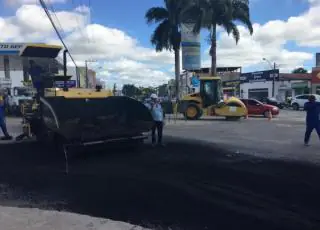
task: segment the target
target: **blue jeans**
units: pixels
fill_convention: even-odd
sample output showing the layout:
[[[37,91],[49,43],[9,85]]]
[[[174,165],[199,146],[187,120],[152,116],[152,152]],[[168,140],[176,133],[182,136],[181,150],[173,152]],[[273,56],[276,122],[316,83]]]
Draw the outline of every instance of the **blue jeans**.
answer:
[[[304,141],[306,143],[308,143],[311,135],[312,131],[315,129],[318,135],[318,136],[320,140],[320,124],[319,122],[317,123],[313,123],[307,124],[306,129]]]
[[[6,124],[5,121],[5,117],[0,116],[0,126],[2,131],[5,136],[10,136],[7,130]]]

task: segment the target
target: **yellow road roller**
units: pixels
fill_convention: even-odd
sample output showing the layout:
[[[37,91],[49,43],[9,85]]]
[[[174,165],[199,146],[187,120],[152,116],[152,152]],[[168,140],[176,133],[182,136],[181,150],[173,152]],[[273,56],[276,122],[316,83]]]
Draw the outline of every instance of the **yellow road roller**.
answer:
[[[63,75],[57,75],[45,70],[47,66],[45,59],[55,59],[63,47],[40,44],[38,45],[26,45],[21,51],[20,56],[28,58],[33,67],[29,72],[31,76],[33,86],[36,91],[36,95],[33,101],[24,107],[23,113],[24,121],[24,132],[16,140],[20,140],[27,136],[35,136],[39,142],[48,141],[52,141],[61,143],[65,146],[88,146],[120,141],[128,141],[139,144],[147,137],[143,133],[150,131],[154,122],[148,109],[139,101],[123,96],[113,96],[111,91],[102,89],[99,86],[94,89],[87,89],[74,87],[70,87],[68,83],[71,77],[67,75],[66,56],[68,50],[63,50],[63,67],[64,71]],[[56,82],[63,82],[62,86],[57,87]],[[38,63],[42,63],[42,67]]]
[[[247,115],[247,108],[241,100],[235,97],[232,97],[224,99],[222,84],[220,77],[200,77],[200,88],[199,92],[194,93],[184,96],[178,103],[178,112],[183,114],[187,120],[196,120],[200,119],[203,115],[208,116],[219,116],[224,117],[231,120],[237,120]]]

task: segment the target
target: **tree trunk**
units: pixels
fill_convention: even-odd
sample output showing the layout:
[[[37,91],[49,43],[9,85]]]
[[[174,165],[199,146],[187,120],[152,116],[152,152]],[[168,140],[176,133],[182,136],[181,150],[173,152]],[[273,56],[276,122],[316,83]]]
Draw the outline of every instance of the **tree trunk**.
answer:
[[[216,24],[214,24],[212,25],[211,38],[211,50],[210,55],[211,53],[211,75],[216,77],[217,71],[216,67],[217,69],[216,63],[217,59],[216,55],[217,47],[216,30]]]
[[[180,98],[180,83],[179,85],[180,81],[180,49],[176,49],[175,51],[174,49],[175,61],[175,85],[176,97],[178,101]]]

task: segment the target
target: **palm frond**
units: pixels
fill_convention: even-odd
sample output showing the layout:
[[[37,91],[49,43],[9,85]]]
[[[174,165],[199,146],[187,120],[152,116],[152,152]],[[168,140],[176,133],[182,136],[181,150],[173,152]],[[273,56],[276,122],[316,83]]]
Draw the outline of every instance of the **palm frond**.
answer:
[[[169,50],[173,49],[172,48],[172,44],[170,42],[170,25],[169,20],[165,20],[157,26],[153,33],[151,37],[151,42],[155,47],[156,51],[159,52],[163,51],[164,49]]]
[[[233,0],[233,20],[239,21],[245,25],[248,29],[251,35],[253,34],[253,28],[252,23],[250,19],[250,13],[248,0]]]
[[[146,20],[148,24],[161,22],[162,21],[168,18],[169,16],[168,12],[165,8],[161,7],[152,7],[146,12],[145,17]]]

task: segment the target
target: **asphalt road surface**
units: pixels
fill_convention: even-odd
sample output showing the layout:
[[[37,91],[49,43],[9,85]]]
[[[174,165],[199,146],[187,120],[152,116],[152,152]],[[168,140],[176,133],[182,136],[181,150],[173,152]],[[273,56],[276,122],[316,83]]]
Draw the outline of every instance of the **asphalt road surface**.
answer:
[[[134,151],[123,146],[110,146],[101,150],[91,149],[72,157],[69,174],[65,174],[63,156],[57,154],[50,148],[46,148],[30,143],[1,146],[0,157],[0,205],[9,206],[59,210],[122,221],[154,229],[257,229],[261,230],[282,229],[320,229],[320,184],[320,168],[313,161],[317,163],[319,148],[317,139],[313,138],[314,145],[304,149],[301,144],[301,134],[304,130],[303,123],[303,114],[293,113],[286,121],[281,117],[270,122],[257,118],[251,118],[242,122],[209,121],[187,122],[183,121],[169,122],[166,127],[166,148],[152,148],[148,145],[144,150]],[[276,124],[286,124],[291,126],[280,126]]]
[[[167,135],[178,138],[187,138],[191,140],[204,141],[216,144],[218,146],[234,152],[249,154],[261,157],[279,159],[306,161],[314,163],[320,163],[320,142],[315,132],[312,134],[310,142],[311,146],[307,147],[303,146],[303,141],[305,129],[305,113],[302,111],[281,110],[280,116],[274,118],[270,121],[263,117],[251,117],[247,120],[243,120],[236,122],[225,121],[225,119],[215,119],[205,118],[200,121],[171,120],[167,122],[166,131]]]

